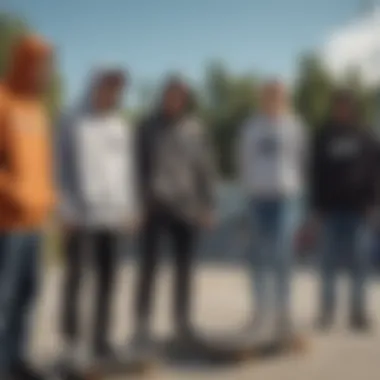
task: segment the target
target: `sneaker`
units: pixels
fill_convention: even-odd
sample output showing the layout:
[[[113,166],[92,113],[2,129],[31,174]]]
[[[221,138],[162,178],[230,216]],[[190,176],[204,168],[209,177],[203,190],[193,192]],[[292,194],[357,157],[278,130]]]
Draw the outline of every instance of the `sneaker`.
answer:
[[[116,353],[115,351],[110,344],[106,342],[101,342],[103,343],[99,343],[95,344],[93,349],[94,357],[100,359],[98,358],[106,359],[116,357]]]
[[[19,363],[19,364],[13,367],[11,371],[11,374],[10,379],[15,380],[42,380],[46,378],[34,368],[29,365],[30,364],[24,363]]]
[[[352,330],[359,331],[364,331],[362,332],[369,331],[371,328],[371,324],[370,319],[363,315],[353,315],[350,319],[350,326]]]
[[[175,340],[185,344],[193,342],[195,338],[193,329],[188,325],[184,325],[179,327],[178,327],[175,332]]]
[[[140,357],[149,356],[153,354],[154,348],[154,342],[150,333],[146,330],[140,330],[134,335],[132,339],[128,344],[128,350],[133,356]]]

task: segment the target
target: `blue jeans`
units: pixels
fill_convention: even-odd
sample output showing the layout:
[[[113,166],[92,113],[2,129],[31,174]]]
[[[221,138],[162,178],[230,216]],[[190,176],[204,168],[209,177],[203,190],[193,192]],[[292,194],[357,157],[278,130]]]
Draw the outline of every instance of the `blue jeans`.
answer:
[[[366,228],[363,217],[355,213],[341,212],[328,215],[324,219],[322,228],[321,267],[321,312],[330,316],[335,312],[336,304],[336,281],[339,270],[342,266],[346,267],[350,276],[351,282],[351,310],[352,314],[361,316],[365,312],[366,284],[370,269],[371,241],[369,228]]]
[[[280,200],[266,201],[251,200],[250,211],[252,234],[252,243],[250,251],[250,257],[252,265],[252,270],[251,275],[256,302],[256,309],[259,317],[263,318],[274,309],[278,318],[290,318],[290,301],[294,236],[299,223],[300,212],[300,202],[295,199],[278,199]],[[269,280],[273,276],[275,287],[272,295]]]
[[[24,362],[28,340],[28,324],[35,297],[38,275],[40,243],[40,235],[34,232],[14,232],[0,234],[0,373],[7,373],[11,367],[16,366]]]

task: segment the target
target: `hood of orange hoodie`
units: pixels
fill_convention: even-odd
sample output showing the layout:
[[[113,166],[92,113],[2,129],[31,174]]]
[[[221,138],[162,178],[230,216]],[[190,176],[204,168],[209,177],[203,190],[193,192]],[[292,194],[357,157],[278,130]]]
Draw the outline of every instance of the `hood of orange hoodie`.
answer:
[[[9,69],[5,81],[5,85],[9,91],[20,93],[25,93],[30,92],[31,81],[33,76],[42,63],[46,63],[51,59],[52,51],[51,46],[40,37],[34,35],[30,35],[24,37],[15,45],[11,55]]]

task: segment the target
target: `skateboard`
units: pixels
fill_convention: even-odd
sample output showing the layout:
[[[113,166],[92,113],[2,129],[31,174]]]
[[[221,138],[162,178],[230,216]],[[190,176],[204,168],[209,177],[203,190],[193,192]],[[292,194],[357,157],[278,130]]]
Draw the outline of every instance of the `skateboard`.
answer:
[[[278,355],[284,353],[302,353],[306,352],[309,346],[306,336],[300,332],[295,332],[283,337],[254,335],[242,337],[237,334],[236,336],[213,337],[209,336],[195,337],[186,341],[180,341],[173,339],[166,342],[166,354],[171,360],[178,361],[193,361],[220,364],[236,363]]]

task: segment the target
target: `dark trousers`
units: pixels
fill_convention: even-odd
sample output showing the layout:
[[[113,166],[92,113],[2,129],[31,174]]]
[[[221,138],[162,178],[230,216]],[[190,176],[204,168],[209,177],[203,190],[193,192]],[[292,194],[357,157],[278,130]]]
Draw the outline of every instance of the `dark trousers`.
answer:
[[[37,288],[39,264],[40,242],[40,233],[32,232],[20,232],[4,233],[0,234],[0,345],[0,377],[14,367],[21,365],[25,362],[25,356],[28,343],[29,321],[33,308]]]
[[[320,272],[321,270],[321,288],[320,293],[322,313],[330,316],[334,314],[336,310],[336,282],[340,268],[344,265],[348,271],[351,282],[351,314],[354,316],[361,316],[366,314],[366,297],[367,285],[370,274],[370,258],[371,236],[370,228],[366,224],[361,215],[351,212],[332,213],[325,216],[322,240],[321,261]]]
[[[152,301],[154,286],[160,254],[159,250],[160,240],[163,234],[167,235],[170,239],[172,244],[171,251],[173,255],[175,272],[174,297],[174,318],[177,328],[181,329],[189,327],[189,322],[191,287],[192,271],[193,248],[195,240],[195,227],[163,209],[158,209],[150,213],[143,228],[141,236],[141,246],[138,285],[137,289],[136,310],[136,316],[138,328],[147,328],[150,320]]]
[[[88,253],[93,262],[95,279],[95,299],[93,317],[93,333],[92,335],[94,348],[99,347],[107,344],[107,339],[109,327],[112,295],[113,285],[116,272],[116,257],[117,235],[107,231],[101,232],[76,231],[67,234],[64,238],[65,272],[63,287],[63,312],[62,327],[65,337],[68,342],[76,341],[79,337],[80,333],[78,330],[80,318],[78,309],[79,305],[79,298],[81,283],[83,276],[83,272],[86,267],[86,263],[85,259]]]

